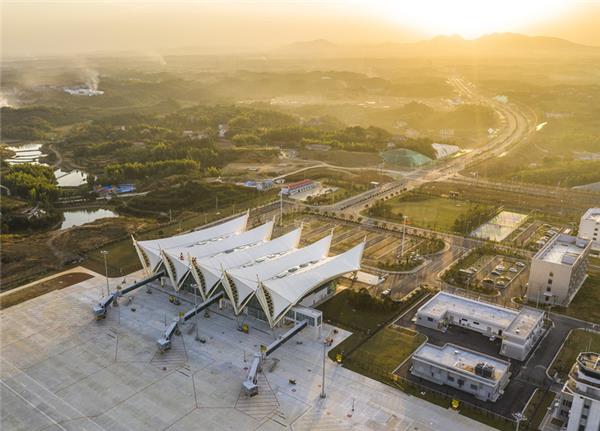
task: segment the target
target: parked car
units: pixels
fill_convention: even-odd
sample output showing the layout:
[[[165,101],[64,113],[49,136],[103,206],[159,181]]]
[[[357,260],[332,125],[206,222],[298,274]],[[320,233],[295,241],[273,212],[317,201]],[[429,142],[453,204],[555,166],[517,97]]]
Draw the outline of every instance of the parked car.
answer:
[[[522,268],[526,266],[526,264],[520,261],[519,261],[515,263],[517,264],[516,265]]]
[[[513,273],[517,273],[518,271],[518,269],[514,267],[510,267],[512,268],[509,268],[509,271]]]
[[[492,270],[490,274],[494,276],[500,276],[500,273],[496,270]]]

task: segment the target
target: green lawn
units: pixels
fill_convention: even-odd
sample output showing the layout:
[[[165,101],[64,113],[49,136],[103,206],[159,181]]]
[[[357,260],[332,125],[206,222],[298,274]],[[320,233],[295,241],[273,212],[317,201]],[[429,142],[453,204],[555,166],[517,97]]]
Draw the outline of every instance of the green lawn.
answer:
[[[433,197],[429,198],[416,200],[400,200],[403,198],[395,198],[384,202],[392,207],[392,214],[384,218],[399,222],[401,221],[400,214],[408,216],[407,224],[414,225],[420,227],[443,231],[451,232],[454,222],[458,216],[467,212],[470,203],[454,199],[438,197]]]
[[[358,309],[349,304],[348,299],[351,291],[347,289],[340,292],[324,303],[316,307],[323,312],[324,320],[351,331],[369,331],[373,332],[399,312],[400,308],[384,312],[378,310]]]
[[[412,354],[416,348],[426,341],[426,337],[422,334],[401,328],[386,327],[369,339],[356,350],[347,358],[344,361],[345,366],[350,369],[357,368],[367,371],[372,368],[376,369],[380,374],[390,373],[407,358]]]
[[[600,323],[600,272],[593,272],[595,273],[590,273],[587,279],[567,309],[560,312],[580,319],[595,323]]]
[[[547,411],[547,409],[555,398],[555,394],[550,391],[544,391],[540,389],[537,389],[527,407],[525,414],[530,429],[538,429]]]
[[[577,329],[570,334],[550,368],[550,375],[552,375],[556,372],[558,372],[560,378],[564,380],[575,361],[579,353],[586,351],[600,352],[600,334]]]

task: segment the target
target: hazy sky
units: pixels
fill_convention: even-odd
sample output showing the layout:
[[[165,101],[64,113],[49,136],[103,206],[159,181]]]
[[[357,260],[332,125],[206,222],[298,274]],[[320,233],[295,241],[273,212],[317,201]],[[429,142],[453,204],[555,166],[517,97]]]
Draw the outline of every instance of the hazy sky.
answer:
[[[2,48],[4,57],[87,53],[136,50],[150,54],[166,51],[171,48],[197,46],[223,51],[269,49],[292,42],[322,38],[341,43],[403,42],[426,38],[439,34],[458,34],[470,38],[489,33],[510,31],[534,35],[558,36],[583,44],[600,45],[600,0],[353,0],[305,1],[295,0],[151,1],[147,0],[59,1],[0,0],[2,5]]]

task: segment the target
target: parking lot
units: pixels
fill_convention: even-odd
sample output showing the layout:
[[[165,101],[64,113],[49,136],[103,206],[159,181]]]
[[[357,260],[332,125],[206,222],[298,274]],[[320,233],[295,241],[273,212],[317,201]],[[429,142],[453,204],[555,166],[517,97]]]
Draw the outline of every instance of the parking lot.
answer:
[[[476,282],[483,286],[497,289],[503,297],[520,296],[521,292],[521,287],[525,285],[526,281],[526,277],[524,277],[528,271],[528,265],[522,260],[499,255],[492,256],[486,255],[479,259],[485,261],[481,268],[475,275]]]
[[[386,263],[393,264],[400,256],[415,258],[415,266],[423,260],[421,253],[430,240],[407,233],[404,238],[404,246],[402,246],[402,232],[382,230],[375,227],[368,227],[352,223],[340,222],[314,216],[303,215],[294,219],[291,224],[295,226],[303,225],[301,244],[306,245],[327,235],[333,230],[334,235],[331,250],[332,254],[338,254],[356,245],[366,239],[366,246],[363,257],[363,265],[367,271],[370,267],[375,268]],[[276,235],[292,228],[289,224],[281,228],[277,228]]]

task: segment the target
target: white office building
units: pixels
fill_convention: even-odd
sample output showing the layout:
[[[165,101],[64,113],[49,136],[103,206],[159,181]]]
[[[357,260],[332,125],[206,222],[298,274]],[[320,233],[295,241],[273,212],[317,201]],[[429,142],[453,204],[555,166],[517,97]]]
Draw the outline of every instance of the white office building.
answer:
[[[529,300],[541,305],[553,305],[568,306],[584,282],[587,276],[587,259],[592,241],[564,234],[558,234],[536,253],[532,260],[529,277],[527,296]]]
[[[591,248],[596,251],[600,251],[600,208],[589,208],[584,214],[581,218],[579,226],[579,230],[578,237],[592,241]]]
[[[600,431],[600,354],[589,352],[579,354],[576,362],[569,373],[568,379],[558,397],[558,407],[553,413],[554,417],[565,422],[562,429],[569,431]]]
[[[441,347],[429,343],[425,343],[415,351],[412,357],[411,373],[416,376],[441,385],[445,385],[459,389],[472,395],[481,400],[494,402],[503,394],[504,390],[510,379],[510,363],[505,361],[448,343]]]
[[[417,324],[437,330],[445,332],[450,325],[460,326],[480,333],[489,338],[502,338],[500,354],[518,360],[523,361],[543,334],[543,312],[535,309],[525,307],[518,310],[507,308],[445,292],[440,292],[417,310]]]

